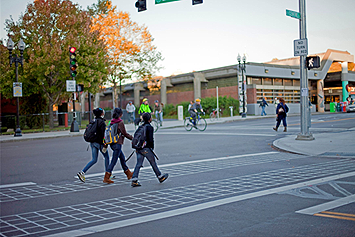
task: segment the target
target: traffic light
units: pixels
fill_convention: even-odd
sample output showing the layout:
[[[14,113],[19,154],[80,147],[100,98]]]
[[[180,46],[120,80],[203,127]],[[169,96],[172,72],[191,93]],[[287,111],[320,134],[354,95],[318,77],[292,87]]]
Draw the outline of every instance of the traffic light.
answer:
[[[137,0],[136,4],[135,2],[135,7],[138,8],[138,12],[144,11],[147,10],[146,5],[146,0]]]
[[[76,55],[75,51],[76,53],[76,48],[74,47],[69,47],[69,60],[70,58],[69,62],[70,76],[74,79],[75,76],[76,78],[77,72],[76,73],[77,66]]]
[[[192,5],[202,4],[203,2],[203,0],[192,0]]]
[[[76,92],[80,92],[84,91],[84,85],[82,84],[77,84],[76,87]]]
[[[308,56],[310,57],[306,57],[306,67],[309,69],[307,70],[314,68],[319,68],[320,66],[320,57],[318,56]]]

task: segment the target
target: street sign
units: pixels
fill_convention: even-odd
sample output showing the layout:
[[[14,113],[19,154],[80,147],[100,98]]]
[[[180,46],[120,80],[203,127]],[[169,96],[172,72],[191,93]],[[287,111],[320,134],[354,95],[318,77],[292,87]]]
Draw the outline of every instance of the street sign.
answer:
[[[306,67],[309,69],[307,70],[314,68],[319,68],[320,66],[320,57],[318,56],[308,56],[310,57],[306,57]]]
[[[307,56],[308,52],[308,46],[307,39],[300,39],[298,40],[294,40],[294,56]]]
[[[155,4],[168,3],[168,2],[181,1],[179,0],[155,0]]]
[[[76,90],[76,81],[74,80],[66,80],[66,91],[69,92],[75,92]]]
[[[20,82],[14,82],[13,85],[13,96],[16,97],[22,97],[22,83]]]
[[[293,10],[287,10],[286,8],[286,16],[288,16],[298,19],[302,18],[301,17],[299,12],[291,11]]]

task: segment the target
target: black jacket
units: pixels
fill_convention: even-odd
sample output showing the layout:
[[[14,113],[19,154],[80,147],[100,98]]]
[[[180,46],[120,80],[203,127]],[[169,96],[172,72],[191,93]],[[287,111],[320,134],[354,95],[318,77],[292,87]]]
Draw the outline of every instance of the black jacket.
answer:
[[[98,124],[97,125],[97,136],[95,142],[100,143],[98,144],[103,145],[103,142],[105,130],[106,128],[105,119],[104,119],[100,117],[96,117],[95,119],[96,119]]]
[[[146,122],[145,121],[144,126],[146,126],[146,147],[149,148],[154,149],[154,139],[153,135],[154,131],[153,127],[150,125],[151,124]]]

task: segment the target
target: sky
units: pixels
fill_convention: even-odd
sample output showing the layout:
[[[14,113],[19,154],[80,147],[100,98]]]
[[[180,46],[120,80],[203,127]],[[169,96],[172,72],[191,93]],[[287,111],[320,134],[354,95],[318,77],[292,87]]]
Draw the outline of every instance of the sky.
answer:
[[[135,4],[136,0],[112,0],[113,5],[116,5],[118,9],[129,13],[132,20],[141,25],[147,26],[154,39],[154,43],[165,59],[161,63],[163,69],[158,72],[156,76],[168,76],[175,74],[186,73],[237,64],[237,54],[247,55],[247,62],[255,62],[259,63],[271,61],[274,57],[280,59],[293,57],[294,50],[293,41],[299,39],[299,20],[286,16],[286,9],[299,11],[299,0],[204,0],[203,4],[192,6],[192,0],[184,0],[155,5],[155,0],[147,0],[147,10],[138,13]],[[306,0],[306,17],[308,45],[308,53],[312,54],[324,52],[328,49],[347,51],[353,55],[355,54],[355,0]],[[32,0],[0,0],[1,18],[0,39],[7,39],[7,35],[4,29],[4,21],[11,16],[17,20],[21,13],[25,12],[27,4]],[[85,9],[98,0],[71,0]]]

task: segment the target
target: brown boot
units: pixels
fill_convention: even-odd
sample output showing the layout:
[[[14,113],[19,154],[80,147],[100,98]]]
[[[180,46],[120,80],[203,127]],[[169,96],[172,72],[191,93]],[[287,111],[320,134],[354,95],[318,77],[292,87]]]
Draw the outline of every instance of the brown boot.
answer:
[[[278,129],[278,127],[273,127],[273,130],[277,131]]]
[[[133,174],[128,168],[126,171],[123,172],[126,174],[128,180],[130,180],[132,178]]]
[[[287,132],[287,127],[284,127],[284,128],[283,132]]]
[[[107,172],[105,172],[105,174],[103,182],[109,184],[110,184],[115,182],[110,179],[111,175],[111,173]]]

